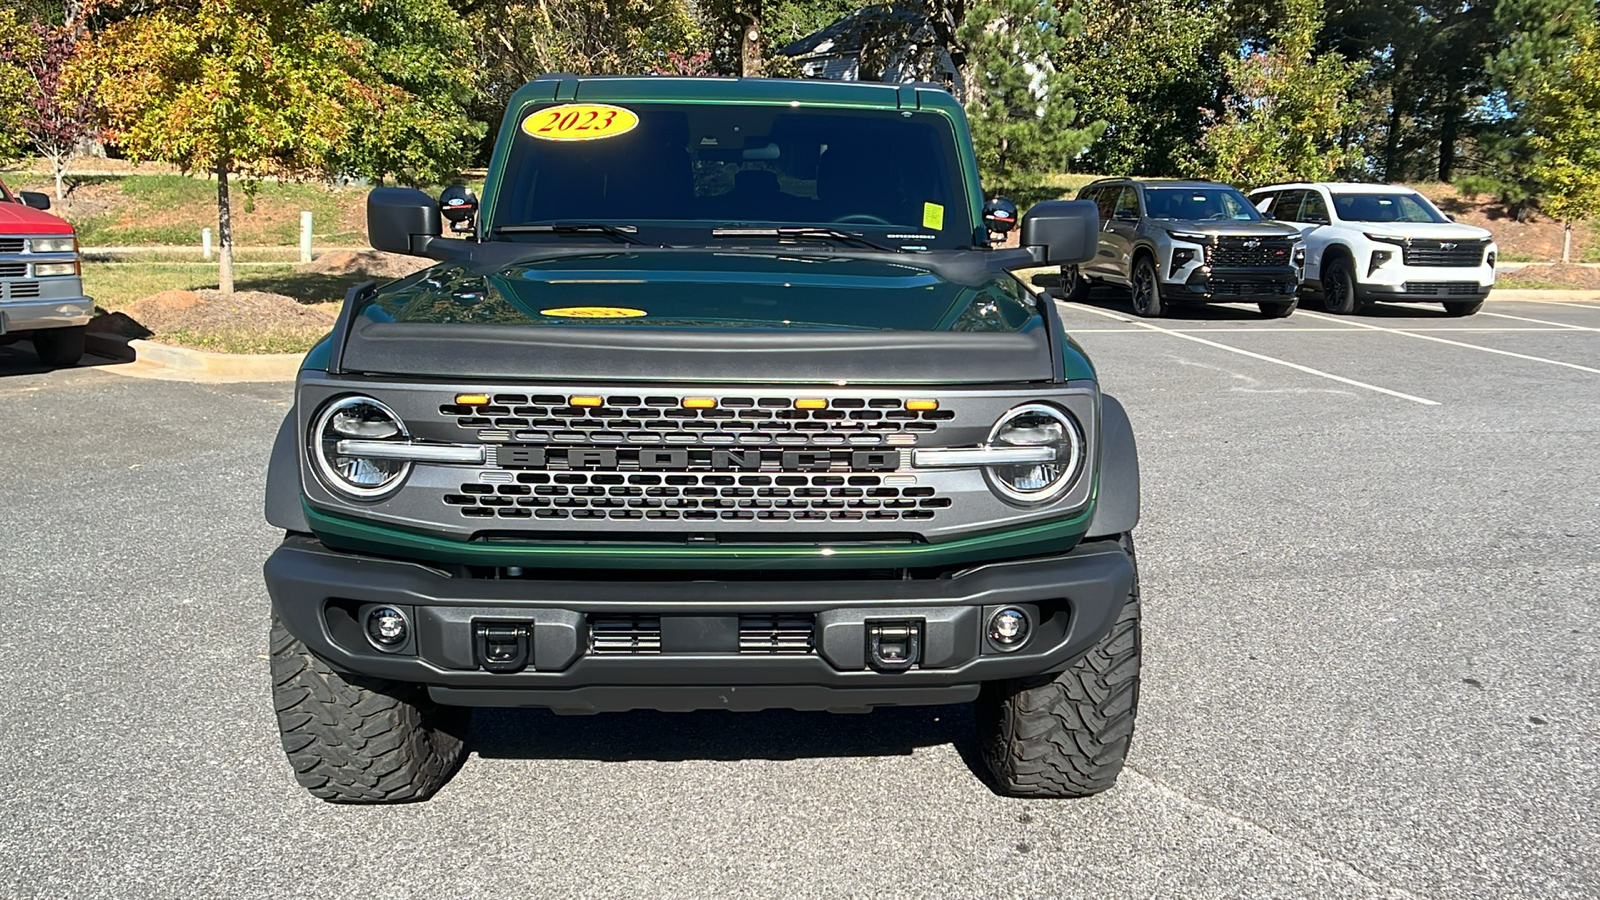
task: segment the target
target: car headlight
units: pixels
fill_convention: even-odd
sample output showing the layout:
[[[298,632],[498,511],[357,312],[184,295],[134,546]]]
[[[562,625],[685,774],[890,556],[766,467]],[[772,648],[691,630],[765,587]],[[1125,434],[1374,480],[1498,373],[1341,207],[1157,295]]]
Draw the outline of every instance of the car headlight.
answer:
[[[1403,236],[1399,236],[1369,233],[1364,233],[1367,238],[1374,241],[1399,245],[1405,245],[1409,239]]]
[[[1084,439],[1077,421],[1067,412],[1048,404],[1026,404],[1009,410],[994,426],[987,443],[992,450],[1003,451],[1009,449],[1037,451],[1033,461],[990,465],[985,470],[994,489],[1008,500],[1028,504],[1040,503],[1057,497],[1074,483],[1084,464]]]
[[[64,238],[35,238],[31,240],[31,248],[33,253],[49,253],[72,252],[76,251],[76,240],[73,236]]]
[[[33,267],[34,277],[68,276],[78,274],[78,265],[74,262],[66,263],[36,263]]]
[[[1167,229],[1168,235],[1173,239],[1190,242],[1203,244],[1210,240],[1210,236],[1204,233],[1186,232]]]
[[[404,444],[409,442],[409,435],[398,415],[379,401],[363,396],[348,396],[325,405],[310,429],[310,446],[318,473],[329,487],[343,494],[360,499],[373,499],[389,494],[400,486],[412,465],[411,460],[388,458],[374,454],[353,455],[341,451],[341,443],[387,441]]]

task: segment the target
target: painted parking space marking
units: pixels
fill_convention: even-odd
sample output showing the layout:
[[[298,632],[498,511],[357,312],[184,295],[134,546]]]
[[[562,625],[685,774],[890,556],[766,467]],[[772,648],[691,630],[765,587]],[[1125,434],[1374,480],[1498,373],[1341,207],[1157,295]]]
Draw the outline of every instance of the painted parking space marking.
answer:
[[[1503,356],[1562,367],[1593,374],[1600,375],[1600,369],[1573,363],[1509,351],[1441,338],[1433,335],[1357,322],[1316,313],[1301,311],[1299,315],[1332,322],[1341,322],[1352,328],[1363,329],[1393,334],[1455,346]]]
[[[1358,381],[1285,360],[1207,340],[1192,334],[1168,329],[1142,322],[1127,319],[1118,314],[1085,306],[1069,307],[1124,322],[1136,326],[1140,329],[1164,334],[1291,369],[1351,386],[1368,390],[1427,406],[1440,405],[1438,401],[1432,400]]]
[[[1519,299],[1514,301],[1505,301],[1509,302],[1536,303],[1549,305],[1553,305],[1591,309],[1600,309],[1600,305],[1589,304],[1575,301],[1557,300],[1527,299]]]
[[[1264,328],[1218,327],[1214,328],[1168,328],[1167,331],[1196,334],[1229,333],[1274,334],[1283,333],[1310,333],[1351,334],[1360,332],[1346,327],[1268,327]],[[1588,328],[1581,326],[1540,327],[1428,327],[1395,329],[1414,332],[1469,333],[1505,333],[1558,332],[1573,329],[1600,331],[1600,328]],[[1071,327],[1070,333],[1150,333],[1144,328],[1115,328]]]
[[[1539,324],[1556,326],[1561,329],[1577,330],[1595,332],[1600,332],[1600,328],[1525,317],[1484,311],[1480,311],[1477,315],[1482,316],[1489,316]]]

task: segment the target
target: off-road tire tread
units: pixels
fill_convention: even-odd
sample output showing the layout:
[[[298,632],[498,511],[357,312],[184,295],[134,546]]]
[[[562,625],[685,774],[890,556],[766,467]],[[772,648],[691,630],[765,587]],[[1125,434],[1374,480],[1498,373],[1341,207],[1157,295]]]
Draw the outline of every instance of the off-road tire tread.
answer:
[[[273,617],[270,644],[274,702],[282,745],[299,783],[315,796],[332,802],[361,804],[392,803],[427,799],[449,781],[463,757],[466,711],[434,705],[423,686],[340,674],[310,652]]]
[[[1131,746],[1139,696],[1141,643],[1139,588],[1136,574],[1132,591],[1109,633],[1066,670],[1055,675],[984,684],[975,708],[982,756],[1000,792],[1011,796],[1065,798],[1087,797],[1109,789],[1116,782]],[[1123,536],[1124,547],[1133,555],[1131,537]]]

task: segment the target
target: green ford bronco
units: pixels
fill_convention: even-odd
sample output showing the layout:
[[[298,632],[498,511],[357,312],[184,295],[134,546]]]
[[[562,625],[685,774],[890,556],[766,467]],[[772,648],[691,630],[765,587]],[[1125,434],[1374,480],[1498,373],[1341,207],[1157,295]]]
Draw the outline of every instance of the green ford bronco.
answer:
[[[880,706],[972,703],[991,786],[1013,796],[1082,797],[1113,785],[1131,743],[1140,679],[1139,595],[1131,533],[1139,517],[1139,471],[1130,423],[1062,324],[1052,299],[1027,290],[1012,270],[1087,262],[1095,253],[1098,215],[1092,202],[1040,202],[1021,221],[1020,250],[991,247],[990,232],[1014,221],[1008,202],[984,203],[964,113],[948,93],[932,86],[724,79],[557,77],[535,79],[512,97],[479,204],[458,185],[438,202],[414,189],[375,189],[367,204],[372,246],[438,261],[403,281],[353,288],[331,335],[307,356],[270,460],[265,518],[287,534],[264,568],[272,603],[271,670],[281,740],[300,784],[325,800],[360,803],[420,800],[440,789],[462,761],[470,707],[543,707],[559,713],[784,709],[864,712]]]

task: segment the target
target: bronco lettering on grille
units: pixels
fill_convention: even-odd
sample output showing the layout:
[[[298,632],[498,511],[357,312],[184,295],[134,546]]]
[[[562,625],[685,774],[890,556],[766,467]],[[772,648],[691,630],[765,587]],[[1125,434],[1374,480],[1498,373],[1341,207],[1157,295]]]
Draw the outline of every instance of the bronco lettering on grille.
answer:
[[[678,449],[584,448],[552,448],[524,445],[500,445],[497,452],[497,463],[503,469],[617,469],[666,470],[709,469],[723,471],[758,471],[765,468],[787,471],[828,471],[838,463],[847,464],[850,471],[893,471],[899,467],[899,451],[860,451],[724,449],[700,450]]]

